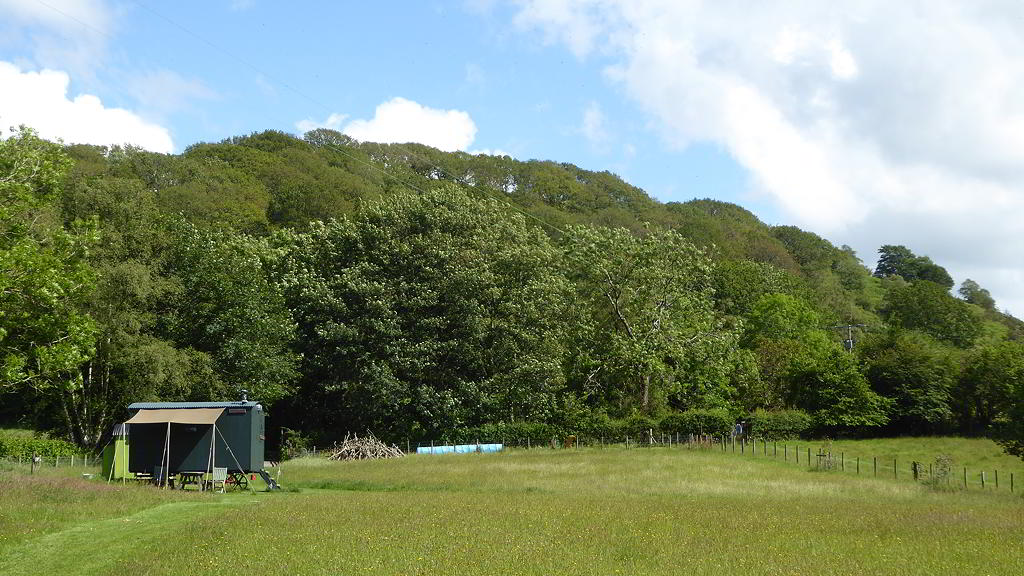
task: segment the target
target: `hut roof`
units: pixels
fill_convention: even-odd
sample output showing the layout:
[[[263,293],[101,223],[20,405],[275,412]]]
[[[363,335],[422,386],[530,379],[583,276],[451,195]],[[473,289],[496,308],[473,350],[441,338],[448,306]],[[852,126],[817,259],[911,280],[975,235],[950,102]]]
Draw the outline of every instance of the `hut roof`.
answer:
[[[196,409],[209,408],[254,407],[259,406],[259,403],[251,401],[237,401],[233,402],[142,402],[134,403],[128,406],[128,410],[175,409]]]

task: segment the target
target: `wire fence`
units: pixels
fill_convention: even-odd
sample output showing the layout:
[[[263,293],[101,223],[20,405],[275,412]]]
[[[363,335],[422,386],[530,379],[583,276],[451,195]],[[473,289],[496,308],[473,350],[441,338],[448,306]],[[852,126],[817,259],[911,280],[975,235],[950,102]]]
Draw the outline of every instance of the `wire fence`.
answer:
[[[403,449],[408,454],[437,454],[493,451],[493,446],[518,449],[566,449],[623,447],[627,449],[672,448],[703,451],[715,451],[754,458],[772,459],[804,466],[808,469],[915,482],[967,489],[1020,491],[1015,473],[997,470],[971,470],[965,466],[954,467],[949,459],[940,456],[930,462],[875,456],[847,455],[845,451],[832,452],[827,441],[782,442],[744,436],[677,434],[656,434],[652,431],[645,435],[613,438],[577,436],[556,437],[540,440],[535,438],[478,440],[468,443],[441,441],[411,443],[407,440]],[[101,458],[87,453],[67,456],[4,456],[0,460],[11,467],[16,466],[33,474],[36,470],[59,468],[81,468],[85,474],[101,465]],[[314,446],[305,454],[315,457],[326,453]]]
[[[403,450],[409,454],[431,454],[485,452],[484,447],[499,444],[505,448],[526,449],[566,449],[623,447],[627,449],[670,448],[705,451],[715,451],[754,458],[771,459],[803,466],[810,470],[827,471],[862,476],[920,483],[941,487],[1018,492],[1020,488],[1015,473],[997,470],[972,470],[965,466],[954,467],[950,459],[940,455],[930,462],[877,456],[847,455],[845,451],[832,451],[828,441],[776,441],[745,436],[677,434],[657,434],[652,431],[645,435],[613,438],[576,436],[554,437],[540,441],[530,438],[519,440],[493,439],[464,443],[445,441],[406,443]],[[317,450],[315,446],[308,454],[316,456]]]
[[[102,462],[102,458],[86,453],[63,456],[44,456],[40,455],[30,456],[21,455],[0,457],[0,461],[10,467],[26,468],[31,474],[36,470],[59,468],[79,468],[86,470],[98,467]]]

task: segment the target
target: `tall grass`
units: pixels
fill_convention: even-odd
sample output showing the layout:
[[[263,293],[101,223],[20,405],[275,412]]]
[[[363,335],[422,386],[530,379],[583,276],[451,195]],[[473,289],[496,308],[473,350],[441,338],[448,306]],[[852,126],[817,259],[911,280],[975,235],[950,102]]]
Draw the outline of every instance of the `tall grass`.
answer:
[[[212,496],[140,488],[141,493],[109,491],[98,498],[111,507],[124,496],[130,501],[125,510],[92,511],[93,520],[71,521],[41,537],[24,537],[4,555],[0,548],[0,573],[45,574],[61,571],[76,573],[209,574],[238,571],[290,574],[894,574],[1015,574],[1024,569],[1024,500],[1007,492],[935,492],[920,484],[842,474],[810,473],[806,467],[768,458],[678,449],[606,449],[510,451],[505,453],[406,457],[398,460],[337,463],[307,458],[283,464],[280,481],[294,493]],[[22,508],[32,496],[19,497]]]

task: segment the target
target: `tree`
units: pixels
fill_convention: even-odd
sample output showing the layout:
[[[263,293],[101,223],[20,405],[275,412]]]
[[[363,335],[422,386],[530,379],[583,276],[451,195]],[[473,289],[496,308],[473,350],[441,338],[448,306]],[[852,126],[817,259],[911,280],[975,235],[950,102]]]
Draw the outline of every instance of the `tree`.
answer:
[[[720,260],[715,267],[713,273],[714,298],[718,309],[724,314],[742,316],[749,315],[762,296],[774,293],[797,294],[805,292],[796,276],[786,272],[772,265],[748,260]]]
[[[670,402],[686,403],[686,407],[702,407],[701,403],[719,404],[730,401],[732,375],[738,364],[733,358],[738,332],[720,323],[713,311],[711,280],[712,264],[703,253],[675,232],[650,231],[638,236],[623,228],[572,227],[562,240],[567,273],[576,287],[580,327],[575,381],[583,387],[584,393],[617,405],[616,409],[625,415],[634,409],[653,414]]]
[[[981,319],[971,306],[951,296],[945,287],[929,281],[922,280],[906,285],[892,287],[885,296],[884,310],[888,317],[890,323],[912,330],[919,330],[936,338],[962,348],[971,346],[981,333],[982,326]]]
[[[965,279],[958,291],[958,292],[966,302],[977,305],[987,310],[992,311],[996,311],[996,303],[989,291],[983,288],[975,281],[971,279]]]
[[[761,299],[752,311],[743,342],[757,354],[760,368],[760,409],[799,408],[812,413],[818,425],[830,428],[849,428],[883,425],[887,420],[891,402],[873,392],[858,369],[854,358],[820,328],[820,320],[808,303],[786,294],[768,294]]]
[[[182,348],[189,348],[209,354],[218,379],[226,384],[224,392],[233,396],[241,389],[247,389],[253,397],[267,403],[272,403],[288,395],[297,376],[298,357],[291,347],[295,338],[296,326],[282,296],[270,279],[270,266],[278,256],[265,241],[229,231],[208,231],[183,223],[174,230],[175,241],[167,264],[182,286],[170,301],[171,307],[165,318],[167,334]]]
[[[1004,341],[978,347],[968,354],[954,392],[956,409],[963,432],[969,434],[984,434],[992,432],[992,427],[997,424],[996,428],[1007,428],[1001,436],[1016,447],[1024,436],[1019,435],[1020,430],[1012,420],[1020,414],[1021,391],[1024,386],[1024,347],[1021,343]]]
[[[5,140],[0,139],[0,388],[18,388],[47,401],[61,412],[66,429],[74,433],[83,414],[83,382],[77,368],[92,356],[95,321],[83,312],[81,305],[93,289],[95,277],[87,261],[89,248],[97,241],[95,222],[76,222],[65,228],[59,217],[57,201],[71,162],[59,145],[40,140],[31,129],[23,128]]]
[[[369,429],[384,435],[440,438],[458,427],[494,421],[551,418],[563,388],[562,339],[566,285],[556,266],[558,253],[544,234],[494,200],[477,200],[449,184],[424,195],[402,194],[366,206],[354,217],[312,226],[307,234],[282,234],[277,241],[288,251],[282,266],[284,290],[299,326],[304,357],[301,402],[319,407],[303,416],[307,427],[330,431]]]
[[[994,407],[1003,406],[1003,413],[993,418],[995,438],[1004,448],[1009,453],[1024,459],[1024,344],[1006,342],[1001,344],[981,362],[974,364],[968,378],[975,379],[986,369],[995,372],[987,375],[988,386],[996,385]],[[986,361],[990,359],[998,359],[995,364]]]
[[[951,393],[958,367],[956,350],[939,343],[922,333],[894,328],[883,334],[869,336],[862,341],[858,351],[865,374],[874,390],[895,402],[890,424],[892,431],[901,434],[932,434],[948,430],[953,421]]]
[[[932,282],[948,289],[953,287],[954,283],[951,277],[944,268],[936,264],[928,256],[918,257],[905,246],[883,245],[879,250],[879,258],[874,275],[878,277],[884,277],[896,275],[900,276],[909,282],[924,280]]]

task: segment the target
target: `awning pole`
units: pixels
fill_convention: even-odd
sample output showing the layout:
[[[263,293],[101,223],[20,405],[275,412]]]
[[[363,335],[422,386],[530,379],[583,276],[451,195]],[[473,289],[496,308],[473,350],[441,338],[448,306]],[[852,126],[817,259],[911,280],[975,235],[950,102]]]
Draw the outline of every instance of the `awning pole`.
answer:
[[[167,424],[167,431],[165,437],[165,443],[166,463],[164,467],[163,482],[163,487],[167,488],[166,487],[168,483],[169,469],[169,459],[170,455],[169,450],[169,439],[171,427],[171,423],[169,421]]]
[[[216,436],[216,425],[215,423],[211,425],[211,444],[209,453],[208,458],[208,463],[207,474],[211,474],[211,486],[212,484],[212,469],[215,465],[215,444],[214,444]],[[205,483],[205,476],[204,478],[204,485]]]
[[[116,440],[114,441],[115,451],[113,455],[112,454],[111,468],[108,474],[107,484],[109,484],[112,478],[117,461],[117,445]],[[116,439],[116,435],[112,437]]]

